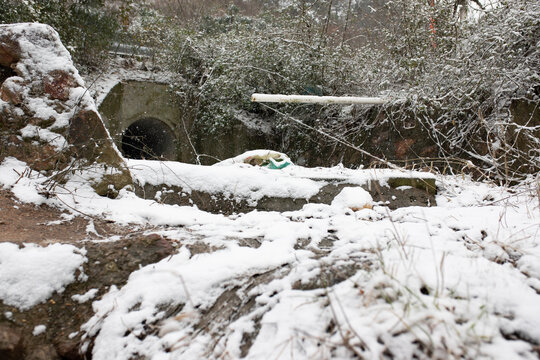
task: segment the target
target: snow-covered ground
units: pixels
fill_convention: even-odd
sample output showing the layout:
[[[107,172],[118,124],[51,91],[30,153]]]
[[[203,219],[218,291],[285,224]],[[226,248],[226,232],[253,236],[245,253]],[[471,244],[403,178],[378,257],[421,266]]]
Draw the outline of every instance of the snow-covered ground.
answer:
[[[87,340],[94,339],[93,359],[130,359],[137,354],[151,359],[192,359],[215,358],[284,359],[349,358],[355,354],[364,358],[457,358],[536,359],[540,342],[540,210],[538,200],[538,179],[531,179],[520,186],[509,188],[474,182],[464,177],[437,176],[437,206],[404,208],[393,210],[377,205],[354,212],[347,201],[336,201],[331,205],[309,204],[293,212],[253,212],[228,216],[206,213],[192,207],[180,207],[137,198],[130,190],[123,190],[117,199],[99,198],[84,181],[84,174],[71,180],[50,199],[39,194],[40,185],[45,180],[40,174],[24,172],[26,164],[9,157],[0,166],[0,186],[11,190],[20,200],[62,207],[68,206],[87,214],[101,216],[121,223],[165,225],[159,234],[185,244],[202,243],[211,248],[210,252],[193,255],[185,245],[174,255],[133,272],[123,288],[114,288],[93,303],[95,314],[83,327]],[[61,277],[52,273],[47,280],[55,290],[73,280],[73,272],[85,258],[71,250],[65,253],[73,262],[64,268],[66,280],[54,287]],[[212,167],[212,180],[229,178],[232,164]],[[223,300],[226,293],[234,310],[228,314],[226,304],[216,310],[215,303]],[[254,168],[249,175],[263,184],[268,175]],[[41,259],[60,255],[57,248],[43,248]],[[338,169],[298,170],[319,172],[342,177]],[[8,281],[1,294],[15,292],[15,284]],[[25,308],[34,304],[21,298],[18,307]],[[39,250],[28,247],[15,250],[18,254]],[[245,246],[245,239],[257,246]]]
[[[84,280],[85,276],[81,268],[86,259],[84,251],[72,245],[62,244],[54,244],[45,248],[32,244],[27,244],[22,248],[12,243],[0,243],[0,292],[0,299],[4,304],[15,306],[22,310],[26,310],[39,303],[46,301],[55,291],[62,292],[65,286],[76,280],[75,273],[79,269],[78,280]]]

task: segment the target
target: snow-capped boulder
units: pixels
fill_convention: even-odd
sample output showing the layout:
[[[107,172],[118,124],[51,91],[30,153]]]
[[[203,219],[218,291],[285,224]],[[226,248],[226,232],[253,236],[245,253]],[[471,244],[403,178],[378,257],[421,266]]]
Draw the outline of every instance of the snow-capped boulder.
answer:
[[[114,145],[104,125],[93,100],[85,87],[84,82],[73,64],[69,53],[60,40],[58,33],[48,25],[32,23],[0,25],[0,160],[10,155],[24,161],[35,170],[47,172],[51,175],[70,167],[74,170],[92,168],[92,173],[100,174],[91,179],[93,187],[102,195],[111,195],[133,181],[122,157]]]

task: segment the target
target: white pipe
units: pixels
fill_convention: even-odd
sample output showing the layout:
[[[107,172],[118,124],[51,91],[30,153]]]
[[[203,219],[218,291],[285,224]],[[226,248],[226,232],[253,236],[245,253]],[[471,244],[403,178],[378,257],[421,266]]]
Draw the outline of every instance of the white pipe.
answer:
[[[324,96],[289,95],[273,94],[262,94],[254,93],[251,98],[251,102],[267,102],[290,103],[308,103],[331,104],[384,104],[387,100],[383,98],[373,97],[346,97]]]

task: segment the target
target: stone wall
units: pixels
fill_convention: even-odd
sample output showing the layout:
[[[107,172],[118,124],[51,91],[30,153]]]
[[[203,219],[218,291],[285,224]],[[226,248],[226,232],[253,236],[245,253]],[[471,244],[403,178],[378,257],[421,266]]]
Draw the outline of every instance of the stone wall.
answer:
[[[400,166],[428,169],[434,168],[444,173],[450,167],[459,173],[463,171],[479,176],[488,174],[481,169],[493,166],[504,172],[507,165],[509,174],[518,177],[524,174],[533,174],[539,172],[540,146],[540,102],[526,99],[515,99],[510,102],[507,119],[488,135],[486,130],[488,126],[483,118],[467,119],[468,122],[475,121],[471,127],[476,130],[466,134],[467,139],[465,148],[452,144],[444,138],[461,126],[459,118],[444,125],[440,124],[433,130],[433,119],[441,115],[433,114],[420,116],[412,114],[404,116],[400,109],[385,108],[381,106],[373,106],[366,112],[352,113],[350,121],[344,126],[348,134],[346,140],[376,157],[387,160]],[[281,134],[283,147],[275,149],[289,155],[294,162],[308,166],[331,166],[341,163],[347,167],[370,166],[387,167],[373,157],[368,156],[354,149],[338,143],[313,131],[290,126]],[[493,164],[480,160],[493,158]],[[505,147],[499,146],[503,142]]]

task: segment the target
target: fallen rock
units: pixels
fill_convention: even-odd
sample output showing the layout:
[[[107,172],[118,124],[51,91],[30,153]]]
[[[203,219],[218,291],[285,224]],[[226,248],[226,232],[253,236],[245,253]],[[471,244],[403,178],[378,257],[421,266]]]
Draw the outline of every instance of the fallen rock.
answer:
[[[22,95],[24,83],[22,83],[22,79],[14,76],[9,78],[4,82],[0,88],[0,99],[6,102],[16,105],[20,105],[23,100],[23,93]]]
[[[362,209],[372,209],[373,205],[373,198],[367,191],[360,187],[344,187],[338,195],[336,195],[332,201],[331,205],[335,207],[342,208],[348,208],[354,211],[358,211]]]

